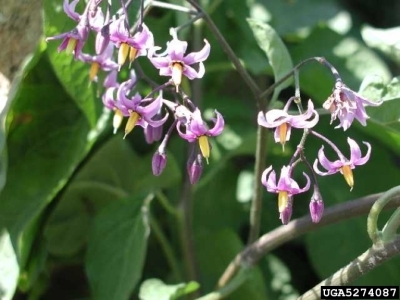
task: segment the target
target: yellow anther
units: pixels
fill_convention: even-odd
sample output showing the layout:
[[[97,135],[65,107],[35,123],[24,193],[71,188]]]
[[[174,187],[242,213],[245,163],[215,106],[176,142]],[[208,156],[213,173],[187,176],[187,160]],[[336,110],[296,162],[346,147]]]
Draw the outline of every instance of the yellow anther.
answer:
[[[288,204],[288,199],[289,199],[287,191],[279,191],[278,196],[278,207],[279,213],[282,213],[284,211]]]
[[[121,67],[125,62],[129,52],[130,47],[129,45],[125,43],[121,43],[118,54],[118,65]]]
[[[70,54],[75,50],[78,40],[73,38],[69,38],[66,48],[66,50],[65,50],[67,54]]]
[[[341,171],[347,183],[351,188],[351,191],[354,185],[354,179],[352,170],[350,166],[348,165],[344,165],[341,169]]]
[[[210,146],[208,141],[208,137],[206,136],[202,136],[198,138],[200,149],[200,150],[204,158],[205,158],[207,162],[208,164],[208,159],[210,155]]]
[[[136,125],[138,120],[140,119],[140,115],[136,112],[131,112],[126,125],[125,129],[125,133],[124,138],[133,130]]]
[[[120,126],[121,126],[123,120],[123,116],[122,112],[118,109],[116,109],[115,112],[113,119],[113,133],[115,134]]]
[[[130,64],[134,61],[137,55],[138,51],[136,48],[132,47],[130,47],[129,54],[129,58]]]
[[[89,75],[90,81],[93,81],[96,76],[97,76],[100,66],[101,65],[97,62],[93,62],[91,65],[90,72],[89,70]]]
[[[172,64],[172,80],[176,87],[176,91],[178,92],[178,88],[181,83],[182,80],[183,66],[181,63],[177,62],[176,62]]]

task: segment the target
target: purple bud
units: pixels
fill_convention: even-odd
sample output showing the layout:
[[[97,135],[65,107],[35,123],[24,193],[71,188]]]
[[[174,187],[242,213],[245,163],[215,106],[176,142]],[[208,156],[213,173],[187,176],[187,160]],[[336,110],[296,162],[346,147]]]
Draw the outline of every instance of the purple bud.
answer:
[[[163,171],[166,165],[167,161],[167,157],[165,153],[164,152],[162,153],[157,150],[154,154],[152,160],[152,171],[155,176],[160,176]]]
[[[201,176],[203,168],[202,160],[202,156],[201,154],[197,154],[193,161],[189,161],[187,165],[187,169],[189,177],[191,184],[193,184],[197,183]]]
[[[287,225],[289,222],[291,218],[292,214],[292,210],[293,198],[291,197],[289,197],[287,205],[284,210],[280,213],[280,217],[279,217],[282,222],[283,225]]]
[[[324,208],[324,203],[322,199],[322,197],[319,191],[319,189],[314,187],[314,192],[309,205],[310,212],[311,218],[314,223],[318,223],[321,219],[323,214]]]

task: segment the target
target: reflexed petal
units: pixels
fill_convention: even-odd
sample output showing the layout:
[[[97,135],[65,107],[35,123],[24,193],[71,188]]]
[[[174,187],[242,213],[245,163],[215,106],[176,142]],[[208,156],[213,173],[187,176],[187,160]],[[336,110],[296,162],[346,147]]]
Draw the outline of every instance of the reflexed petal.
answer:
[[[303,175],[306,177],[307,181],[306,185],[301,189],[298,190],[297,193],[302,193],[309,190],[311,182],[310,178],[309,177],[306,173],[303,172]]]
[[[75,0],[70,3],[69,4],[69,0],[64,0],[63,5],[64,12],[72,19],[78,22],[80,19],[80,15],[77,13],[75,11],[76,6],[79,1],[80,0]]]
[[[361,157],[361,151],[359,147],[353,139],[348,138],[348,142],[350,146],[351,153],[351,157],[350,160],[352,164],[357,165],[362,165],[366,163],[369,160],[371,152],[371,146],[369,143],[365,142],[363,142],[367,147],[368,149],[366,155],[363,157]]]
[[[184,57],[183,61],[185,65],[190,65],[199,62],[201,62],[207,59],[210,53],[210,45],[207,40],[204,40],[205,44],[205,45],[202,50],[201,50],[197,52],[193,52]]]
[[[317,158],[314,162],[313,167],[314,171],[319,175],[321,176],[325,176],[333,174],[338,172],[338,170],[333,170],[333,169],[326,172],[323,172],[318,169],[318,160]]]
[[[337,169],[341,167],[343,164],[344,163],[339,160],[332,162],[329,160],[327,158],[324,153],[324,146],[322,146],[318,153],[318,159],[321,165],[328,171],[336,171],[334,172],[335,174],[338,170]]]
[[[170,59],[167,57],[154,57],[150,58],[150,61],[154,66],[155,67],[159,69],[162,68],[169,68]]]
[[[137,106],[136,108],[137,110],[141,115],[147,119],[150,119],[156,115],[159,111],[162,105],[162,99],[160,95],[152,101],[146,106]],[[142,99],[144,100],[140,100],[140,102],[142,102],[149,99]]]
[[[269,128],[274,128],[286,122],[287,120],[288,115],[286,111],[276,109],[272,109],[265,114],[262,113],[264,112],[259,112],[258,117],[258,124],[261,126]]]
[[[182,138],[190,142],[194,142],[197,138],[198,137],[194,134],[190,132],[183,133],[180,129],[180,128],[182,124],[181,122],[178,122],[176,126],[178,133]]]
[[[224,127],[224,120],[221,114],[216,110],[215,111],[216,116],[217,114],[217,118],[215,122],[214,127],[209,130],[208,129],[208,134],[212,136],[216,136],[220,134],[223,131]]]
[[[204,76],[205,70],[204,65],[203,63],[199,63],[199,71],[197,71],[193,68],[187,65],[184,66],[183,74],[189,79],[192,80],[196,78],[201,78]]]

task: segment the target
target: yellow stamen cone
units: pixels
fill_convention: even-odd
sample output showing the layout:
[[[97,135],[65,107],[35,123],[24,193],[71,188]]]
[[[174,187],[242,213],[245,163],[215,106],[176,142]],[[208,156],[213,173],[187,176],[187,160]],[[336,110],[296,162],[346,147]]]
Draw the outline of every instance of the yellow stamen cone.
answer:
[[[139,120],[140,116],[137,112],[131,112],[126,125],[125,130],[125,134],[123,138],[125,139],[128,134],[133,130],[136,125],[138,120]]]
[[[279,139],[284,151],[284,146],[286,142],[287,133],[288,129],[288,124],[286,123],[282,123],[284,124],[279,125],[278,129],[279,131]]]
[[[90,72],[89,70],[89,75],[90,81],[93,81],[96,76],[97,76],[100,66],[100,64],[96,62],[93,62],[91,65]]]
[[[282,213],[285,209],[288,204],[288,193],[285,191],[279,191],[278,196],[278,207],[279,213]]]
[[[118,109],[114,111],[116,112],[115,113],[113,119],[113,132],[115,135],[118,129],[121,125],[123,120],[123,116],[122,112]]]
[[[78,40],[73,38],[69,38],[66,49],[65,50],[67,54],[70,54],[75,50]]]
[[[138,51],[136,48],[132,47],[130,47],[129,54],[129,61],[131,66],[132,63],[135,59],[137,55]]]
[[[182,79],[183,67],[181,63],[173,63],[172,68],[172,80],[176,87],[176,92],[178,92],[179,85],[181,84]]]
[[[118,65],[121,67],[125,62],[129,52],[130,47],[129,45],[125,43],[121,43],[118,54]]]
[[[210,146],[208,141],[208,137],[206,136],[202,136],[198,138],[200,149],[200,150],[204,158],[206,159],[208,165],[208,159],[210,155]]]
[[[354,179],[352,170],[350,166],[348,165],[344,165],[341,169],[343,175],[347,183],[351,188],[351,191],[354,185]]]

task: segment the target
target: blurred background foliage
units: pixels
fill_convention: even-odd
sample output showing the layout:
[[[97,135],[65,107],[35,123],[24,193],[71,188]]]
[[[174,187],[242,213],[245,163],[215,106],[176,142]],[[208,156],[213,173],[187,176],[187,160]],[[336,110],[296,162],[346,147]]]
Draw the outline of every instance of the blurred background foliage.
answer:
[[[16,79],[10,94],[11,103],[0,138],[2,154],[0,182],[5,184],[0,196],[0,226],[3,230],[0,239],[0,283],[5,299],[139,299],[172,299],[199,288],[195,282],[184,284],[184,263],[180,246],[179,217],[166,211],[157,199],[166,198],[173,206],[178,206],[186,170],[186,143],[174,135],[168,146],[168,164],[162,176],[154,177],[151,172],[151,158],[157,146],[146,144],[141,129],[136,129],[123,141],[121,132],[112,135],[110,114],[102,109],[101,86],[89,83],[88,66],[57,50],[58,42],[42,43]],[[251,18],[266,22],[276,30],[287,47],[294,64],[313,56],[323,56],[335,66],[348,86],[376,100],[383,97],[385,104],[367,111],[371,117],[367,127],[355,125],[345,132],[329,126],[329,116],[323,116],[315,129],[334,141],[348,155],[347,137],[372,143],[373,153],[367,165],[355,169],[355,187],[351,193],[342,176],[335,175],[318,179],[326,207],[385,190],[398,184],[400,177],[400,85],[397,78],[400,68],[400,5],[399,1],[277,0],[240,0],[218,1],[200,1],[242,62],[263,90],[273,83],[274,75],[268,59],[257,43],[246,18]],[[201,23],[181,32],[180,38],[192,42],[193,30],[199,31],[212,45],[211,55],[206,62],[206,76],[202,79],[203,109],[207,117],[216,109],[223,114],[226,124],[225,132],[213,141],[210,163],[205,166],[201,180],[193,189],[193,233],[201,293],[211,292],[227,265],[242,248],[247,239],[253,178],[257,108],[252,95],[207,27]],[[366,215],[317,230],[282,246],[263,258],[249,280],[227,299],[294,299],[364,251],[371,243],[366,232]],[[310,64],[300,70],[300,81],[303,101],[311,98],[320,108],[333,89],[333,79],[328,70],[317,64]],[[154,7],[145,20],[155,37],[156,44],[163,47],[170,38],[167,29],[185,21],[187,15]],[[45,35],[49,36],[70,30],[74,25],[61,10],[62,1],[44,0]],[[361,285],[398,285],[400,274],[400,259],[396,258],[379,267],[356,282]],[[277,169],[288,162],[302,134],[296,131],[283,152],[269,134],[267,163]],[[264,192],[262,234],[280,226],[275,195]],[[163,232],[178,260],[177,271],[171,268],[156,230]],[[308,214],[309,193],[295,197],[293,218]],[[310,137],[306,145],[307,158],[313,163],[322,141]],[[158,73],[145,59],[140,59],[144,72],[156,81],[163,82]],[[295,93],[292,86],[282,90],[279,99],[282,104]],[[157,195],[153,201],[144,201],[150,191]],[[93,44],[88,44],[84,52],[93,53]],[[183,0],[170,0],[176,4],[185,4]],[[183,85],[190,92],[189,81]],[[381,214],[382,223],[389,216]]]

